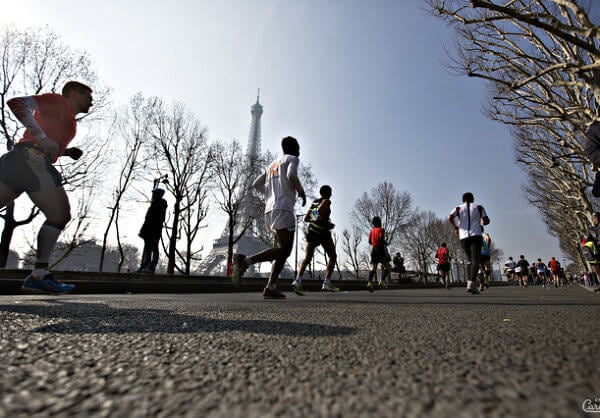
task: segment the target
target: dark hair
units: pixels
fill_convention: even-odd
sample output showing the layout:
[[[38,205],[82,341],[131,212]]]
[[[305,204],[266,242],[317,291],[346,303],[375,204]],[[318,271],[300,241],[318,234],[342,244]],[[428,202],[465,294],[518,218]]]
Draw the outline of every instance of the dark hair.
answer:
[[[320,188],[319,192],[321,196],[327,198],[331,197],[332,193],[332,188],[328,185],[324,185]]]
[[[376,216],[372,218],[372,225],[375,227],[381,227],[382,225],[381,218],[378,216]]]
[[[88,86],[80,82],[76,81],[69,81],[63,86],[62,93],[63,96],[67,96],[73,91],[81,93],[82,92],[92,92],[92,89]]]
[[[442,242],[441,247],[446,247],[447,245],[447,243],[446,242]]]
[[[282,149],[285,154],[294,155],[298,156],[299,152],[299,145],[297,139],[291,136],[288,136],[283,138],[281,143]]]
[[[474,201],[474,197],[472,193],[471,192],[467,192],[462,195],[462,201],[466,203],[473,203]]]

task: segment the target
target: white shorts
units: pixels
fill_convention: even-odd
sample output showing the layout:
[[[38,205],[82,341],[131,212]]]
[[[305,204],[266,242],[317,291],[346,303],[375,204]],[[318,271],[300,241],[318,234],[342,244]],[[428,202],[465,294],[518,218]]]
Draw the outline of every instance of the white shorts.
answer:
[[[277,230],[286,229],[290,231],[295,231],[296,223],[294,212],[283,210],[275,209],[270,212],[265,213],[265,225],[268,232],[273,233]]]

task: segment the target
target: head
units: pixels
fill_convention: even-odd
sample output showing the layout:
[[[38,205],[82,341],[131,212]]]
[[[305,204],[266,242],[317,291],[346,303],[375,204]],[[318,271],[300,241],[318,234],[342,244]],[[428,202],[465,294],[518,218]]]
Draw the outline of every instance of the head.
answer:
[[[330,198],[332,194],[332,190],[330,186],[328,185],[322,185],[319,191],[321,197],[328,199]]]
[[[88,86],[82,83],[75,81],[69,81],[64,86],[62,90],[62,95],[70,102],[71,106],[76,113],[88,113],[89,109],[92,105],[92,89]]]
[[[372,218],[372,225],[375,227],[382,227],[382,225],[381,218],[378,216],[376,216]]]
[[[161,188],[156,188],[152,190],[152,200],[156,200],[160,199],[164,196],[165,190]]]
[[[296,138],[290,136],[286,136],[288,137],[283,138],[281,143],[282,149],[284,154],[291,155],[298,157],[300,154],[300,148]]]
[[[447,247],[447,243],[446,242],[442,242],[441,247],[445,247],[443,248]]]
[[[509,256],[509,260],[513,260],[513,259],[512,255],[510,258]]]
[[[465,203],[473,203],[474,201],[474,197],[472,193],[471,192],[467,192],[462,195],[462,202]]]
[[[600,212],[594,212],[592,216],[593,223],[596,224],[600,223]]]
[[[541,259],[539,258],[536,260],[539,262],[541,262]]]
[[[524,255],[520,255],[520,259],[524,259]]]

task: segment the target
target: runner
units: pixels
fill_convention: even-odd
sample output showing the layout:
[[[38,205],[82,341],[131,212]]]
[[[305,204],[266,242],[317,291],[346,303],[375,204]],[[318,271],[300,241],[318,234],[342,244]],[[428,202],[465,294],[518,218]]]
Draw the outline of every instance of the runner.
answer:
[[[551,271],[552,280],[554,283],[555,287],[558,287],[560,280],[560,270],[561,266],[559,261],[554,258],[556,257],[552,257],[550,261],[549,260],[548,265]]]
[[[337,256],[335,247],[330,230],[334,228],[334,224],[330,222],[332,188],[327,185],[323,185],[320,189],[320,198],[313,201],[303,221],[308,222],[308,227],[305,236],[307,243],[305,256],[298,269],[298,273],[296,278],[292,283],[295,294],[304,295],[302,288],[302,277],[314,254],[315,249],[321,244],[328,258],[324,281],[321,290],[335,292],[340,290],[331,283],[331,278],[336,264]]]
[[[491,238],[489,234],[485,233],[483,237],[483,240],[481,252],[481,258],[483,273],[483,279],[480,284],[479,290],[482,291],[490,286],[491,274]]]
[[[376,276],[378,263],[382,265],[382,276],[378,283],[378,286],[386,288],[385,281],[391,270],[389,253],[386,248],[385,233],[381,220],[380,216],[375,216],[372,220],[372,225],[373,227],[369,234],[368,243],[372,246],[371,255],[371,268],[369,272],[367,287],[368,291],[373,292],[374,290],[373,278]]]
[[[513,259],[513,257],[509,257],[508,261],[505,264],[507,277],[510,283],[511,281],[513,285],[515,285],[516,272],[515,271],[517,264]]]
[[[67,156],[75,160],[79,159],[83,153],[78,147],[67,148],[76,134],[76,114],[87,113],[92,105],[92,89],[80,82],[70,81],[64,85],[61,95],[52,93],[12,98],[7,103],[14,115],[26,128],[22,139],[7,153],[0,158],[0,207],[4,207],[25,192],[46,218],[37,236],[37,253],[33,271],[25,280],[21,290],[40,293],[61,294],[72,291],[76,286],[59,282],[49,270],[49,259],[59,236],[71,218],[69,201],[62,184],[62,177],[52,164],[61,156]]]
[[[522,286],[526,287],[528,286],[529,266],[529,262],[525,259],[524,255],[520,255],[520,258],[518,262],[517,261],[517,266],[516,270],[518,270],[518,276],[519,282]]]
[[[538,258],[536,263],[534,263],[534,266],[536,270],[537,277],[536,284],[542,283],[540,284],[542,284],[544,288],[546,288],[547,276],[546,272],[547,270],[546,264],[542,262],[541,258]]]
[[[482,225],[488,225],[490,221],[483,206],[474,204],[474,197],[472,193],[468,192],[463,194],[462,199],[463,204],[453,209],[448,217],[448,221],[453,227],[469,260],[467,267],[467,292],[473,294],[479,293],[475,286],[479,269],[482,244],[483,244],[483,229]]]
[[[450,267],[450,262],[449,251],[445,242],[443,242],[440,247],[436,252],[435,257],[437,260],[437,271],[445,285],[445,289],[450,289],[450,279],[449,275]]]
[[[589,264],[597,278],[600,280],[600,216],[600,212],[594,212],[592,216],[592,226],[588,230],[588,234],[586,240],[592,242],[595,250],[594,253],[594,260],[588,261]],[[594,290],[596,292],[600,292],[600,286],[596,286]]]
[[[300,150],[299,144],[293,136],[284,137],[281,143],[283,155],[271,163],[267,170],[254,181],[253,187],[265,195],[266,199],[265,210],[265,224],[268,232],[274,233],[276,246],[248,257],[243,254],[236,254],[234,260],[234,277],[239,279],[251,264],[272,261],[272,267],[268,282],[263,292],[263,299],[285,299],[285,295],[276,288],[276,282],[292,250],[296,223],[294,208],[297,193],[302,201],[302,206],[306,205],[306,196],[298,177],[298,169]]]

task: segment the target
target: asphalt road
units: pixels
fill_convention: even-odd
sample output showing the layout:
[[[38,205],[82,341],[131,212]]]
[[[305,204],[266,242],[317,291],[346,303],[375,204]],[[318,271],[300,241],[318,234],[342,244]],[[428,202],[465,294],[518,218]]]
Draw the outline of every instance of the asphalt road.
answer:
[[[288,300],[262,300],[259,293],[39,296],[0,296],[0,417],[70,416],[93,417],[271,417],[280,416],[303,417],[461,417],[506,416],[557,417],[600,416],[583,411],[600,405],[600,296],[575,285],[562,288],[492,288],[480,295],[467,295],[463,289],[382,290],[374,293],[359,291],[330,294],[310,292],[303,297],[288,293]]]

